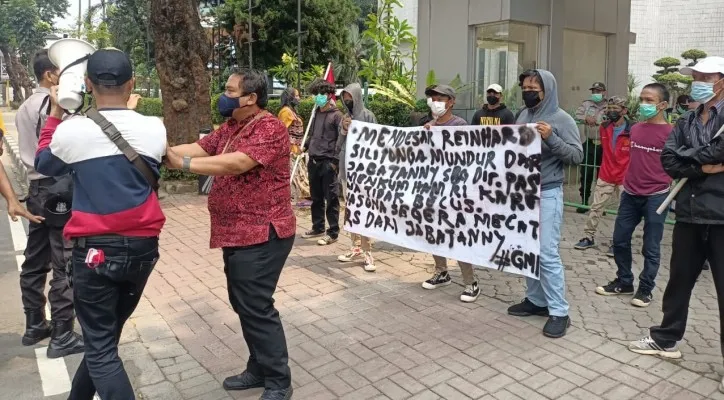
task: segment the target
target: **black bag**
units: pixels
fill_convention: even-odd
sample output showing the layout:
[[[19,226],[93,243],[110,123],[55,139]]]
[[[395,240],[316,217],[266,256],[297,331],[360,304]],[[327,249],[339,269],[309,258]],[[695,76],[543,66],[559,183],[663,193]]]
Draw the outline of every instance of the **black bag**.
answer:
[[[104,117],[94,108],[90,108],[85,111],[85,115],[99,125],[108,138],[113,142],[126,157],[142,174],[156,195],[159,187],[158,179],[150,167],[146,162],[130,145],[122,136],[115,126]]]

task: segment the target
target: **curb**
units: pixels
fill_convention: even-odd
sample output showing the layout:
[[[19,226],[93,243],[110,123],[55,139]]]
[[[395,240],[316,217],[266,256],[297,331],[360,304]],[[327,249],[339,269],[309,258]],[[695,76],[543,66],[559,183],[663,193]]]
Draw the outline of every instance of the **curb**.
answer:
[[[28,180],[27,175],[27,169],[23,163],[20,157],[19,146],[14,137],[7,135],[3,135],[3,141],[5,146],[17,172],[19,175],[21,180],[21,184],[26,185]]]

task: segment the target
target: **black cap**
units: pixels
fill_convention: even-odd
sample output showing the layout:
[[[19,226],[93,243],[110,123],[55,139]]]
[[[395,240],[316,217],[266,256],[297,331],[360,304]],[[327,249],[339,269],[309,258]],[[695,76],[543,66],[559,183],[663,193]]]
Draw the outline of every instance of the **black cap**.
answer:
[[[447,85],[434,85],[426,88],[425,93],[426,96],[432,96],[436,94],[446,96],[452,99],[454,99],[456,96],[455,90],[451,87]]]
[[[133,76],[133,71],[131,62],[128,56],[122,51],[115,49],[101,49],[92,54],[88,60],[87,69],[87,73],[88,77],[92,83],[107,86],[121,86],[130,80]]]

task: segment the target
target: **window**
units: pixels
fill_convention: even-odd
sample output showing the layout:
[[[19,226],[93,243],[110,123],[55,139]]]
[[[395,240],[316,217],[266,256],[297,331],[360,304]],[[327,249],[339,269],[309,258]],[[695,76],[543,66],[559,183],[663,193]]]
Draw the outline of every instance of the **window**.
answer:
[[[504,97],[508,106],[513,109],[519,108],[522,102],[518,85],[518,76],[525,70],[538,67],[540,40],[540,26],[512,22],[501,22],[476,26],[475,88],[475,107],[485,103],[486,89],[491,84],[496,83],[502,86],[505,91]]]

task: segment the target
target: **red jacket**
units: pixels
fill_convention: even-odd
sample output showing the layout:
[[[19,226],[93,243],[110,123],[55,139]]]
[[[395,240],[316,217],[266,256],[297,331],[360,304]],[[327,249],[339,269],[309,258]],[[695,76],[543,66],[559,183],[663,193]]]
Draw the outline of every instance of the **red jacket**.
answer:
[[[609,122],[602,123],[599,129],[603,155],[598,177],[604,181],[611,184],[620,185],[623,183],[624,177],[629,164],[630,156],[630,134],[631,124],[627,119],[624,130],[618,137],[616,141],[616,148],[613,147],[614,124]]]

